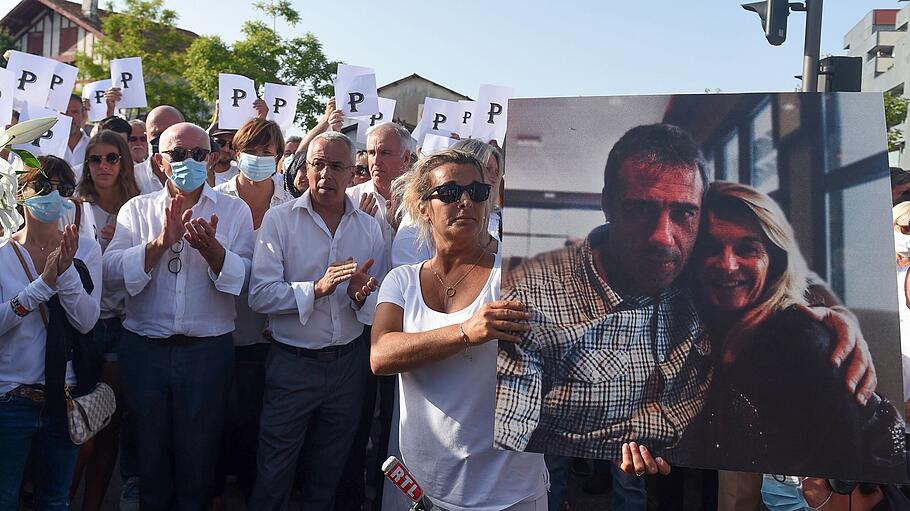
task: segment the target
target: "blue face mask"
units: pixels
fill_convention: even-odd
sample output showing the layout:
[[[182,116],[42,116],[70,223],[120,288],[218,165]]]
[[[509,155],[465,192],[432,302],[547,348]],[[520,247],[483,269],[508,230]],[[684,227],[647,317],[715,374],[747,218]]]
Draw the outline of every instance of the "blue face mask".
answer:
[[[272,176],[276,171],[277,167],[277,163],[274,156],[257,156],[245,153],[239,153],[238,166],[245,177],[255,182],[262,181]]]
[[[171,162],[172,174],[171,179],[178,189],[184,192],[191,192],[203,185],[208,175],[205,162],[199,162],[190,158],[177,162]]]
[[[50,193],[45,195],[31,197],[25,200],[25,205],[33,217],[42,222],[47,223],[56,222],[63,216],[64,212],[75,207],[69,200],[61,196],[56,189]]]
[[[809,506],[804,496],[802,489],[802,483],[800,479],[795,477],[788,476],[783,483],[768,475],[764,475],[761,493],[763,502],[770,511],[796,511],[811,510],[818,509]]]

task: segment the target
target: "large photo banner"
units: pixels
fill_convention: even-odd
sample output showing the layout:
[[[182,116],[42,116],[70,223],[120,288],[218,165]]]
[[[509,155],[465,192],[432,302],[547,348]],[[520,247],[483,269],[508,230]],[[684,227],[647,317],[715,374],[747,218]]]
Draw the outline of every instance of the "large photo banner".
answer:
[[[623,443],[636,442],[674,465],[879,482],[906,482],[902,382],[895,254],[882,95],[867,93],[781,93],[522,99],[509,100],[506,163],[509,175],[503,218],[503,299],[521,300],[533,316],[519,343],[499,342],[495,444],[498,448],[586,458],[619,460]]]

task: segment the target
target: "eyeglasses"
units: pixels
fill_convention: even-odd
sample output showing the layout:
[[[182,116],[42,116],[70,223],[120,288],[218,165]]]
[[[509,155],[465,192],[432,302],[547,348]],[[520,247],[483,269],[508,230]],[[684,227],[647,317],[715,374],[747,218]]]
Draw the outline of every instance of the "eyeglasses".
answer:
[[[159,151],[159,149],[160,135],[149,140],[149,144],[151,147],[151,152],[156,155]]]
[[[39,177],[32,183],[32,187],[38,196],[46,195],[51,193],[55,188],[62,197],[71,197],[75,190],[75,185],[67,182],[59,182],[55,183],[44,177]]]
[[[320,172],[327,167],[334,172],[339,173],[344,171],[352,167],[352,165],[345,166],[338,162],[328,163],[323,160],[315,160],[311,162],[307,162],[308,165],[316,171]]]
[[[492,186],[478,181],[475,181],[468,185],[459,185],[453,182],[443,184],[432,189],[421,198],[424,200],[429,200],[434,197],[447,204],[457,202],[462,196],[464,192],[467,192],[471,200],[476,203],[486,201],[489,197]]]
[[[173,274],[177,275],[182,269],[182,261],[179,254],[183,251],[184,247],[184,241],[181,237],[175,244],[170,247],[170,249],[173,255],[168,262],[168,270]]]
[[[210,153],[210,150],[206,149],[198,148],[190,150],[181,147],[177,147],[170,150],[159,151],[164,154],[169,154],[171,162],[183,162],[189,155],[194,160],[198,162],[204,162]]]
[[[368,166],[361,165],[357,165],[356,167],[355,165],[355,174],[359,177],[364,177],[368,175],[369,171],[369,170]]]
[[[99,155],[89,155],[85,160],[91,165],[100,165],[104,161],[110,164],[117,164],[121,160],[121,156],[116,153],[109,153],[103,156]]]
[[[148,140],[146,135],[136,136],[130,135],[128,136],[128,140],[131,144],[132,143],[138,142],[147,143]]]

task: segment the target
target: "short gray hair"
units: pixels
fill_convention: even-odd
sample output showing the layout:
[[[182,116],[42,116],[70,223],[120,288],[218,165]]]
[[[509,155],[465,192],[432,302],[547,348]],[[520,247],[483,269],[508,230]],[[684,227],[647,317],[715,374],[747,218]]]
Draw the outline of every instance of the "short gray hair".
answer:
[[[495,159],[500,170],[500,174],[503,174],[503,157],[502,153],[497,147],[477,139],[462,139],[455,143],[451,148],[468,152],[474,155],[481,163],[485,168],[489,163],[491,158]],[[489,183],[495,185],[495,183]]]
[[[145,122],[140,119],[133,119],[129,121],[130,126],[133,127],[139,126],[140,127],[144,130],[146,130],[146,126]]]
[[[368,141],[374,134],[378,136],[387,132],[392,132],[396,134],[399,140],[402,153],[403,154],[405,150],[412,154],[415,152],[414,141],[410,133],[406,128],[399,124],[394,122],[389,122],[381,124],[375,125],[368,129],[366,133]]]
[[[307,147],[306,159],[311,161],[311,152],[316,142],[321,140],[326,143],[339,141],[346,145],[349,156],[349,161],[353,164],[356,160],[356,149],[353,142],[345,135],[339,132],[333,131],[327,131],[318,135],[311,140]]]

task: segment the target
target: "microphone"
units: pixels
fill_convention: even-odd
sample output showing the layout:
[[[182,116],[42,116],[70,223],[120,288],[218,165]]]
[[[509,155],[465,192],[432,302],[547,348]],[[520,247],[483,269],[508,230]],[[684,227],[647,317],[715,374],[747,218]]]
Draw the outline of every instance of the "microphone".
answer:
[[[383,464],[381,468],[386,478],[390,480],[406,497],[414,503],[411,509],[417,511],[428,511],[435,508],[424,494],[420,486],[412,476],[404,464],[394,456],[390,456]]]

